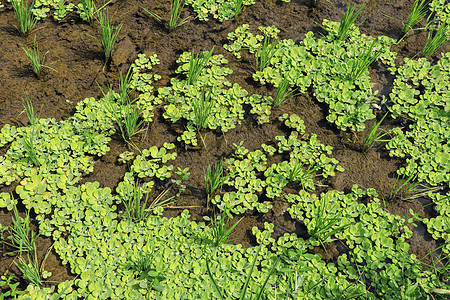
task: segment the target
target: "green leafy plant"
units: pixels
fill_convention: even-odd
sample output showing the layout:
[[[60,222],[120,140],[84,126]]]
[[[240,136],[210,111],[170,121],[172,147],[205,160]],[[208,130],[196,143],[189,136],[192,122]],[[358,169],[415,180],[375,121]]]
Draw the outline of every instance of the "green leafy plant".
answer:
[[[186,75],[187,79],[186,84],[190,85],[194,84],[202,72],[202,71],[208,63],[211,57],[214,50],[214,46],[210,51],[201,51],[202,54],[198,53],[194,55],[194,51],[191,52],[189,62],[189,67]]]
[[[348,3],[346,12],[342,18],[341,19],[339,27],[337,34],[337,37],[338,41],[343,41],[347,39],[352,33],[362,22],[359,25],[355,26],[355,22],[357,18],[361,12],[365,7],[365,4],[362,4],[357,10],[351,0],[349,0]]]
[[[104,51],[105,61],[105,67],[111,62],[115,44],[119,33],[122,27],[123,23],[120,23],[115,29],[111,24],[111,20],[108,13],[107,9],[103,9],[97,12],[97,14],[101,29],[101,35],[102,37],[101,41],[102,47]],[[94,38],[98,40],[95,36]]]
[[[0,295],[0,300],[7,299],[16,299],[18,295],[19,296],[25,293],[25,291],[17,290],[18,286],[20,282],[13,283],[13,280],[15,276],[14,274],[9,274],[11,275],[7,276],[7,271],[6,273],[1,275],[0,278],[0,290],[2,290],[2,292]]]
[[[374,61],[378,60],[385,51],[381,45],[376,41],[378,40],[373,40],[366,50],[359,55],[353,62],[351,66],[351,70],[349,74],[349,79],[353,82],[363,74]]]
[[[251,276],[255,267],[258,255],[261,250],[263,243],[261,242],[254,256],[243,287],[242,287],[240,295],[239,300],[247,299],[250,297],[248,288],[252,278]],[[258,291],[256,291],[257,296],[256,296],[255,300],[264,299],[264,294],[265,290],[270,278],[274,273],[278,264],[280,259],[277,257],[272,265],[270,270],[263,284],[260,286]],[[209,277],[213,284],[214,289],[217,295],[221,299],[227,299],[230,297],[226,294],[225,290],[220,288],[217,282],[214,278],[211,272],[209,264],[209,260],[210,259],[206,258],[207,273]]]
[[[232,218],[228,214],[226,211],[222,211],[222,213],[214,218],[211,218],[211,225],[210,223],[212,238],[212,243],[214,247],[222,246],[222,244],[230,242],[240,238],[229,239],[233,231],[243,218],[243,217],[236,222],[230,226],[227,226]]]
[[[368,152],[368,150],[372,148],[376,141],[377,142],[385,142],[389,140],[383,140],[383,136],[384,137],[390,133],[386,132],[378,132],[378,129],[381,124],[387,115],[387,112],[382,118],[381,120],[373,124],[370,129],[366,130],[363,134],[361,144],[361,152],[364,153]]]
[[[43,67],[56,71],[56,70],[48,66],[44,65],[45,59],[45,54],[41,59],[40,53],[38,47],[36,43],[36,35],[34,38],[34,42],[33,47],[32,49],[24,47],[21,47],[22,49],[30,60],[32,68],[37,78],[40,79],[41,77],[41,70]]]
[[[256,63],[256,69],[260,71],[261,72],[269,65],[271,60],[274,56],[276,52],[276,46],[275,44],[271,44],[271,40],[269,36],[265,34],[264,39],[264,40],[261,46],[258,50],[255,55]]]
[[[190,17],[186,17],[185,19],[180,20],[180,17],[183,9],[185,5],[185,1],[183,0],[170,0],[171,5],[170,16],[168,27],[170,32],[174,30],[176,28],[188,22],[189,18]],[[144,8],[143,8],[149,15],[153,17],[160,22],[162,22],[163,18],[155,13]]]
[[[34,6],[34,1],[28,6],[22,1],[24,0],[11,0],[15,14],[20,26],[20,31],[22,36],[26,36],[32,31],[35,26],[37,22],[37,20],[33,14],[32,9]]]
[[[273,102],[273,106],[276,107],[280,105],[285,102],[287,98],[293,94],[296,90],[297,89],[288,89],[290,88],[290,84],[288,79],[287,78],[283,78],[283,79],[279,85],[277,91],[275,98]]]
[[[422,57],[427,57],[433,54],[434,53],[441,47],[450,40],[450,23],[445,23],[441,22],[437,27],[433,35],[433,29],[429,30],[426,43],[422,52]]]

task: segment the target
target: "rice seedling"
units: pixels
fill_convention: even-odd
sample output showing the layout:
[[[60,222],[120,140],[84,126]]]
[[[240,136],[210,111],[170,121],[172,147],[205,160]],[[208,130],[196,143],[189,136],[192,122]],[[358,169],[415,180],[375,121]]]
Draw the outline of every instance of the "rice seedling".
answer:
[[[32,164],[36,166],[40,166],[42,164],[41,163],[38,158],[37,153],[35,146],[36,141],[35,140],[35,135],[29,132],[26,136],[22,137],[21,141],[26,153],[28,159]]]
[[[80,5],[81,3],[80,9],[85,19],[92,25],[94,20],[94,16],[97,10],[97,9],[93,0],[80,0]]]
[[[208,208],[209,206],[209,200],[211,195],[218,189],[220,189],[228,177],[223,174],[223,161],[222,159],[217,163],[215,163],[212,167],[208,163],[208,167],[204,171],[204,178],[206,186]]]
[[[258,255],[261,250],[263,243],[261,242],[253,258],[253,260],[246,278],[246,280],[240,294],[239,300],[248,299],[253,299],[248,293],[248,289],[253,271],[255,267]],[[277,257],[272,265],[270,270],[264,282],[260,287],[258,291],[256,291],[257,296],[256,296],[255,300],[264,299],[264,292],[270,278],[274,273],[280,259],[281,258]],[[224,289],[220,289],[217,282],[212,275],[209,264],[208,258],[206,258],[207,273],[213,284],[214,289],[217,295],[221,299],[231,299],[227,295]]]
[[[32,252],[36,241],[39,235],[37,235],[30,229],[30,223],[29,210],[24,218],[20,217],[17,210],[16,206],[13,207],[14,216],[12,219],[12,226],[9,227],[10,234],[7,238],[8,241],[5,240],[4,244],[15,249],[13,252],[6,253],[9,255],[15,255],[16,251],[25,252]]]
[[[276,107],[280,105],[285,102],[287,98],[293,94],[296,90],[297,89],[289,89],[289,81],[286,79],[288,78],[283,78],[283,79],[279,85],[277,91],[273,104],[274,107]]]
[[[40,79],[41,77],[41,71],[44,67],[52,70],[57,71],[56,70],[48,66],[44,65],[45,59],[45,55],[41,58],[37,43],[36,42],[36,36],[35,34],[33,47],[32,49],[23,47],[21,47],[22,49],[30,60],[32,68],[37,78]]]
[[[379,122],[374,123],[371,127],[370,129],[363,133],[363,135],[361,145],[361,152],[363,153],[367,153],[369,149],[371,149],[375,143],[376,142],[386,142],[390,140],[383,140],[383,136],[384,137],[390,133],[386,132],[377,132],[379,127],[387,115],[387,113],[386,113]]]
[[[34,1],[28,6],[22,1],[24,0],[12,0],[11,2],[17,19],[19,23],[21,35],[26,36],[32,31],[35,26],[37,22],[37,20],[33,14],[34,13],[30,10],[34,7]]]
[[[446,43],[450,41],[450,24],[448,23],[440,23],[433,34],[433,30],[429,30],[426,43],[422,52],[422,57],[427,57],[433,54],[434,53],[441,47]]]
[[[205,92],[205,89],[203,89],[199,98],[193,99],[192,103],[192,107],[194,116],[193,122],[198,132],[199,131],[208,128],[208,124],[209,120],[214,104],[214,100],[211,96],[212,92],[211,91]]]
[[[40,286],[44,283],[44,279],[50,277],[51,273],[44,270],[44,265],[47,258],[50,252],[48,251],[42,262],[40,266],[39,266],[36,246],[34,242],[33,247],[33,251],[31,255],[27,253],[28,262],[25,261],[22,256],[22,253],[20,253],[18,262],[14,261],[14,262],[17,267],[21,272],[24,279],[28,281],[32,284],[36,286]]]
[[[428,193],[437,191],[441,189],[441,187],[427,187],[423,185],[416,181],[417,177],[417,174],[412,174],[408,176],[404,174],[399,176],[395,179],[394,183],[391,188],[387,200],[394,200],[398,199],[403,201],[407,201],[415,199],[426,196]]]
[[[256,62],[256,69],[258,69],[261,73],[270,63],[270,62],[276,51],[276,45],[271,43],[270,37],[266,36],[265,34],[264,40],[261,46],[258,50],[255,56]]]
[[[25,112],[29,122],[31,126],[38,124],[39,118],[40,117],[35,115],[35,114],[33,105],[27,93],[25,93],[24,96],[24,98],[22,98],[24,109],[21,113]]]
[[[241,13],[244,6],[244,0],[235,0],[234,3],[234,16],[235,18]]]
[[[126,193],[127,197],[124,197],[122,201],[125,209],[124,213],[124,217],[132,221],[137,222],[145,221],[150,215],[154,209],[165,206],[167,203],[173,199],[173,197],[167,198],[169,199],[162,200],[168,191],[168,189],[163,192],[154,199],[153,201],[149,202],[149,191],[144,191],[137,181],[135,185],[126,185],[128,190]],[[145,197],[144,201],[141,201],[144,196],[145,192]]]
[[[352,63],[350,72],[348,76],[351,81],[353,82],[362,75],[365,70],[367,70],[370,65],[375,61],[383,54],[384,50],[381,46],[379,46],[376,40],[373,40],[369,47],[359,56]]]
[[[171,0],[171,6],[169,24],[169,31],[171,32],[178,27],[188,22],[190,17],[187,17],[181,20],[180,19],[182,11],[185,5],[185,1],[181,0]],[[143,8],[149,15],[155,18],[158,22],[162,22],[163,18],[155,13]]]
[[[402,28],[402,32],[398,40],[399,41],[403,39],[403,37],[407,35],[409,31],[413,29],[414,26],[420,22],[422,18],[426,16],[427,10],[427,6],[428,0],[415,0],[412,7],[407,19]]]
[[[311,221],[307,224],[308,232],[311,236],[317,239],[326,251],[326,247],[324,245],[325,242],[329,242],[332,235],[343,230],[352,224],[337,226],[341,221],[343,217],[343,213],[336,209],[336,203],[332,203],[332,200],[322,196],[311,212]]]
[[[193,50],[191,54],[189,61],[189,68],[187,72],[187,84],[190,85],[195,83],[198,78],[201,74],[202,70],[205,68],[209,61],[212,55],[213,51],[215,47],[213,45],[213,48],[209,51],[203,51],[200,57],[200,52],[196,54],[195,55]]]
[[[230,226],[228,226],[231,219],[225,210],[222,214],[211,219],[212,239],[212,243],[215,248],[225,243],[226,243],[236,240],[240,238],[229,239],[233,231],[243,218],[240,219],[235,223]]]
[[[354,4],[349,0],[346,12],[342,18],[341,17],[340,25],[338,29],[338,33],[337,35],[338,41],[343,41],[347,39],[351,34],[362,22],[354,28],[352,29],[358,16],[365,7],[365,4],[363,4],[357,9],[356,9]]]
[[[129,93],[130,95],[132,83],[131,82],[132,68],[130,68],[124,78],[121,71],[119,74],[119,104],[123,105],[124,104],[130,102],[130,98]]]
[[[130,142],[132,136],[133,136],[141,131],[140,129],[144,121],[140,116],[143,109],[134,107],[132,102],[128,101],[126,104],[122,105],[114,103],[109,103],[108,109],[112,116],[114,120],[117,124],[121,133],[122,137],[126,142]]]
[[[107,9],[103,9],[96,12],[100,23],[102,40],[101,41],[102,47],[104,51],[105,59],[105,66],[111,62],[115,43],[117,39],[119,33],[122,27],[123,23],[120,23],[115,29],[111,24],[111,20],[108,13]]]
[[[319,166],[309,165],[307,169],[304,172],[303,168],[305,164],[305,162],[301,163],[296,160],[289,164],[293,167],[288,170],[286,178],[291,182],[300,182],[302,189],[306,190],[310,190],[314,188],[313,183],[311,187],[312,180],[315,175],[315,172],[321,168]]]

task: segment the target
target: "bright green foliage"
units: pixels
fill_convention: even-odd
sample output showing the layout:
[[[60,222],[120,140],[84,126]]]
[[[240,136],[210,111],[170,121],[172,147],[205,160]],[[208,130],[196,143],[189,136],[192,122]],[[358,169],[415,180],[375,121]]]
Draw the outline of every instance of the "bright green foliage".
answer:
[[[245,5],[250,5],[255,3],[255,0],[240,0],[236,1],[222,0],[210,0],[206,1],[202,0],[187,0],[184,2],[188,5],[192,6],[194,10],[197,14],[199,20],[204,21],[208,20],[208,15],[212,15],[216,19],[222,22],[229,19],[235,18],[240,12]],[[235,4],[241,2],[241,5]]]
[[[104,51],[105,61],[105,65],[107,65],[111,62],[115,44],[119,33],[122,27],[122,22],[116,27],[114,28],[111,23],[111,20],[108,13],[108,9],[103,9],[97,12],[98,19],[100,24],[101,34],[102,39],[101,40],[102,47]]]
[[[19,252],[28,252],[30,253],[34,251],[35,243],[39,235],[33,232],[30,227],[30,223],[29,210],[24,218],[20,217],[17,210],[17,206],[14,206],[14,216],[12,219],[12,225],[9,229],[9,234],[4,242],[7,245],[14,248],[15,251],[7,254],[15,255]]]
[[[305,37],[298,45],[291,40],[282,40],[278,42],[269,63],[264,69],[253,74],[253,78],[263,84],[270,83],[278,88],[286,79],[289,83],[289,87],[296,87],[299,93],[303,93],[312,85],[316,99],[329,105],[329,113],[327,120],[343,130],[364,130],[364,122],[375,117],[372,111],[372,104],[379,102],[375,95],[368,71],[368,66],[375,60],[380,60],[389,66],[393,66],[395,54],[389,50],[392,39],[382,36],[377,39],[373,39],[361,34],[357,28],[352,31],[347,43],[336,42],[336,38],[339,28],[339,23],[324,20],[323,25],[330,34],[319,39],[314,38],[313,32],[308,32]],[[258,49],[262,47],[264,36],[260,35],[254,35],[248,31],[248,25],[243,25],[227,36],[232,43],[223,47],[240,58],[240,50],[247,49],[252,53],[258,53]],[[270,27],[265,28],[260,27],[264,34],[276,37],[276,30]],[[268,111],[266,103],[262,102],[253,111],[262,113]],[[376,53],[371,52],[376,45]]]
[[[303,189],[314,190],[315,186],[313,178],[317,176],[324,178],[335,175],[335,171],[343,171],[336,159],[328,157],[332,152],[332,147],[324,145],[317,141],[317,136],[313,135],[309,138],[305,136],[303,132],[294,131],[287,137],[281,136],[275,137],[278,141],[277,147],[262,145],[263,150],[257,150],[250,152],[240,144],[236,145],[235,157],[231,158],[226,161],[228,177],[224,184],[234,188],[232,192],[226,193],[222,196],[218,195],[211,201],[220,209],[239,215],[249,209],[254,209],[266,213],[273,205],[269,202],[259,202],[257,198],[262,197],[274,199],[285,194],[282,189],[288,184],[297,185]],[[284,120],[290,126],[300,129],[303,122],[298,121],[295,117],[290,118],[285,115]],[[275,156],[276,153],[281,156],[289,158],[268,167],[268,156]],[[316,174],[320,170],[320,175]]]
[[[448,83],[450,79],[450,54],[446,53],[436,66],[432,66],[423,58],[416,60],[405,59],[404,63],[398,70],[398,75],[394,82],[394,86],[390,95],[393,105],[389,108],[394,116],[403,116],[412,121],[405,130],[398,129],[394,130],[395,135],[387,145],[391,155],[401,157],[406,157],[407,166],[399,169],[398,174],[409,176],[417,173],[417,178],[419,182],[425,181],[434,186],[438,184],[450,182],[450,143],[449,117],[450,105],[448,99],[450,92],[450,87]]]
[[[172,31],[176,28],[183,25],[184,24],[189,20],[189,17],[186,18],[182,20],[180,20],[181,14],[186,2],[182,0],[170,0],[171,7],[170,14],[170,18],[168,22],[168,25],[169,31]],[[144,8],[143,8],[148,14],[156,19],[160,22],[162,22],[163,18],[155,13]]]
[[[211,239],[213,247],[218,247],[226,243],[239,239],[239,238],[230,239],[231,234],[232,236],[233,231],[239,223],[243,218],[243,217],[236,222],[229,226],[228,225],[232,218],[228,214],[224,211],[219,215],[217,215],[209,221],[211,221],[210,228],[211,226]]]
[[[66,17],[69,13],[73,11],[76,5],[71,1],[55,0],[35,0],[34,10],[32,10],[34,14],[38,20],[45,18],[48,14],[52,14],[54,19],[59,21]]]
[[[42,78],[41,77],[41,69],[45,67],[54,70],[54,69],[48,66],[44,65],[45,59],[45,55],[41,57],[40,54],[38,47],[36,43],[36,36],[35,34],[33,48],[21,47],[22,49],[30,60],[32,68],[38,79]]]
[[[427,4],[428,0],[415,0],[412,7],[407,19],[402,29],[402,35],[399,39],[400,41],[403,36],[405,36],[411,29],[412,31],[413,27],[421,21],[421,19],[425,17],[427,12]]]
[[[433,32],[433,28],[429,30],[426,43],[422,52],[422,57],[427,57],[435,53],[437,50],[450,41],[450,24],[442,22],[438,22],[440,23],[438,24],[435,32]]]
[[[355,25],[355,22],[357,18],[366,5],[362,4],[357,10],[351,0],[348,1],[347,9],[344,15],[342,16],[337,33],[337,40],[340,41],[344,41],[349,37],[350,37],[352,33],[355,29],[359,27],[359,25]]]

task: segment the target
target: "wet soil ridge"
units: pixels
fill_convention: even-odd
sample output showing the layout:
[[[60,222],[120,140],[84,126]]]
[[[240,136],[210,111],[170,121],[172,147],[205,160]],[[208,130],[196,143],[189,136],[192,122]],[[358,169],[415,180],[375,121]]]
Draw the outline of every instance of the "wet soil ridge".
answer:
[[[127,299],[131,298],[198,299],[261,297],[272,299],[346,298],[351,299],[446,299],[450,290],[449,274],[450,162],[449,130],[450,58],[448,41],[450,5],[444,1],[380,3],[313,1],[107,1],[24,1],[14,0],[0,3],[0,242],[0,287],[3,298]],[[29,23],[19,23],[15,15],[21,8]]]

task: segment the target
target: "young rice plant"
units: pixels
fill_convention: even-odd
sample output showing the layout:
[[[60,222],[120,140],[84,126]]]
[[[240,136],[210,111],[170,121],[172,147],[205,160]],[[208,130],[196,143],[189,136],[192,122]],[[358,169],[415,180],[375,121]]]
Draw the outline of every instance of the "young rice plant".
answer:
[[[115,44],[119,33],[122,27],[123,23],[121,23],[115,28],[111,25],[111,21],[109,17],[107,9],[98,10],[97,13],[101,29],[101,34],[102,38],[101,43],[104,51],[105,61],[105,66],[111,62]]]
[[[259,49],[258,50],[255,56],[256,62],[256,69],[260,71],[261,73],[270,63],[270,62],[276,51],[276,45],[271,43],[270,37],[266,35],[265,35],[263,43]]]
[[[377,132],[379,127],[387,115],[387,113],[386,113],[379,122],[374,123],[371,128],[364,133],[362,138],[361,147],[361,152],[363,153],[367,153],[370,148],[372,148],[376,141],[377,142],[386,142],[390,140],[383,140],[382,138],[389,134],[387,133],[389,132]]]
[[[45,54],[41,59],[40,53],[38,47],[36,43],[36,36],[35,34],[33,47],[32,49],[23,47],[21,47],[22,49],[30,60],[32,68],[37,78],[40,79],[41,77],[41,72],[43,67],[56,71],[56,70],[48,66],[44,65],[45,59]]]
[[[434,53],[441,47],[445,44],[450,41],[450,24],[448,23],[440,23],[437,28],[433,35],[433,30],[430,28],[427,38],[427,39],[426,43],[422,52],[422,57],[427,57],[433,54]]]
[[[341,19],[340,25],[338,31],[338,41],[344,41],[350,36],[354,29],[352,31],[351,27],[355,25],[355,22],[357,18],[361,12],[365,7],[365,4],[363,4],[357,9],[356,9],[354,4],[349,0],[346,12],[342,18]],[[359,27],[359,26],[362,22],[360,24],[355,27]]]
[[[34,0],[29,7],[22,1],[24,0],[12,0],[11,3],[12,3],[14,12],[19,23],[21,35],[26,36],[32,31],[35,26],[37,22],[37,20],[33,14],[33,12],[31,11],[34,6]]]
[[[426,16],[427,10],[427,6],[428,0],[415,0],[415,1],[408,16],[408,18],[404,25],[402,29],[402,33],[398,40],[400,41],[403,37],[407,35],[407,34],[414,26],[420,22],[422,18]]]
[[[214,47],[209,51],[203,51],[200,57],[200,53],[194,54],[194,51],[191,52],[191,55],[189,61],[189,68],[187,72],[187,84],[190,85],[194,84],[198,78],[201,74],[202,70],[205,68],[209,61],[212,55],[214,48]]]
[[[169,31],[171,32],[178,27],[181,26],[189,21],[189,16],[184,19],[180,20],[181,14],[183,9],[185,5],[185,1],[181,0],[171,0],[171,7],[169,25]],[[144,8],[143,8],[149,15],[155,18],[158,22],[162,22],[163,18],[155,13]]]
[[[224,183],[227,179],[227,176],[224,176],[223,171],[223,160],[220,160],[220,162],[216,163],[212,166],[208,164],[206,171],[204,169],[204,178],[206,186],[207,196],[207,205],[209,209],[209,203],[210,197],[216,190],[221,188]]]

